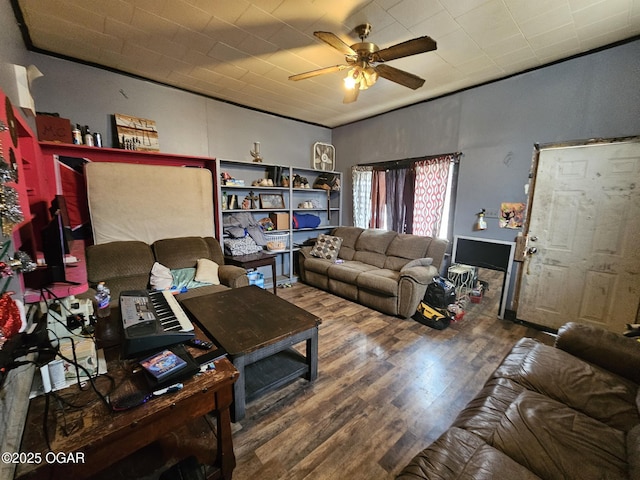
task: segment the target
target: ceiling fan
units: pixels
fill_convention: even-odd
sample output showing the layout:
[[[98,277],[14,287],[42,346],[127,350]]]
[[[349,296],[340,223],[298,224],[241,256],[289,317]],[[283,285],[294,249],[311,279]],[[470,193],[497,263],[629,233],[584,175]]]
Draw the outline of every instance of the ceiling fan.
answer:
[[[345,80],[347,91],[343,100],[344,104],[356,101],[360,90],[364,90],[370,87],[381,77],[415,90],[423,85],[425,80],[411,73],[383,64],[388,61],[421,53],[432,51],[437,48],[436,42],[428,36],[423,36],[382,49],[373,43],[365,41],[373,27],[369,24],[362,24],[354,29],[362,41],[349,46],[332,32],[315,31],[315,36],[345,55],[346,64],[337,65],[290,76],[289,80],[296,81],[343,70],[350,69]]]

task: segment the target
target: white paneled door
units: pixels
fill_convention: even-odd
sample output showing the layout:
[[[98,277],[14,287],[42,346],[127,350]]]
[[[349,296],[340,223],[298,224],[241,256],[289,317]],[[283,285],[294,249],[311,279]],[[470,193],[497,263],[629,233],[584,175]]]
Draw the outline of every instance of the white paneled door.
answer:
[[[640,297],[640,136],[630,140],[592,143],[576,146],[552,146],[538,149],[534,188],[527,226],[527,253],[521,273],[517,315],[519,319],[555,329],[570,320],[599,326],[620,333],[625,330],[625,323],[636,323]]]

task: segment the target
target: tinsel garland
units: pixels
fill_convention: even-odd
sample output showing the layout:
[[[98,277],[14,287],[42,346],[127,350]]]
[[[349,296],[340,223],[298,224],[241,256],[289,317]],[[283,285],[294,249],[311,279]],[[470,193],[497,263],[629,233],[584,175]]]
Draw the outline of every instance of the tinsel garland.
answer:
[[[2,232],[4,236],[8,236],[12,234],[13,228],[25,219],[18,201],[18,192],[12,187],[3,184],[0,188],[0,220],[2,224]]]
[[[7,259],[7,261],[0,260],[0,277],[4,278],[3,284],[0,290],[0,351],[7,339],[16,334],[21,328],[22,324],[22,320],[18,306],[11,296],[13,292],[7,292],[8,287],[15,272],[30,272],[35,270],[37,266],[25,252],[20,251],[16,251],[13,258],[8,257],[8,251],[11,244],[11,240],[6,240],[0,248],[0,259]]]
[[[17,303],[11,296],[13,292],[7,291],[12,278],[15,272],[29,272],[35,270],[36,265],[26,253],[16,250],[14,258],[10,258],[9,251],[14,227],[25,219],[19,203],[18,193],[16,189],[5,184],[11,182],[18,183],[18,166],[13,148],[9,148],[9,162],[5,161],[2,141],[0,137],[0,219],[2,236],[7,237],[0,248],[0,275],[4,280],[0,290],[0,350],[7,339],[18,333],[22,327],[22,315]],[[8,130],[14,147],[18,147],[17,124],[9,98],[5,97],[6,120],[0,120],[0,133]]]
[[[5,295],[14,272],[22,273],[34,271],[37,267],[36,263],[31,258],[28,254],[19,250],[15,252],[14,257],[12,258],[8,256],[8,251],[11,244],[11,240],[6,240],[0,249],[0,262],[0,277],[5,279],[4,283],[0,289],[0,295]]]
[[[0,183],[15,182],[17,178],[17,175],[15,175],[15,169],[11,168],[10,166],[0,152]]]
[[[4,293],[0,298],[0,343],[3,344],[5,340],[10,338],[19,332],[22,326],[22,321],[19,308],[9,293]]]

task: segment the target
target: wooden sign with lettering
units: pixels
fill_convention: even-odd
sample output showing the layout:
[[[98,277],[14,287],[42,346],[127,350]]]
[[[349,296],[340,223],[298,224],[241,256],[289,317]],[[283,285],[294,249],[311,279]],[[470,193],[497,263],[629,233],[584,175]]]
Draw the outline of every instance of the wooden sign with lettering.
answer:
[[[69,119],[48,115],[36,115],[36,122],[38,141],[48,141],[73,144],[71,124]]]

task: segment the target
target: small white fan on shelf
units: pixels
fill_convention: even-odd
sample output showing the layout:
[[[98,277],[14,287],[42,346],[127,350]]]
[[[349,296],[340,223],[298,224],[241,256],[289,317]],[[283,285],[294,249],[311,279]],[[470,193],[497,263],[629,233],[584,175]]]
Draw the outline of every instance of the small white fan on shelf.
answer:
[[[312,165],[315,170],[331,171],[335,170],[335,147],[331,144],[316,142],[313,147],[313,156]]]

